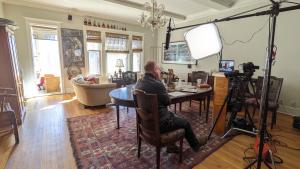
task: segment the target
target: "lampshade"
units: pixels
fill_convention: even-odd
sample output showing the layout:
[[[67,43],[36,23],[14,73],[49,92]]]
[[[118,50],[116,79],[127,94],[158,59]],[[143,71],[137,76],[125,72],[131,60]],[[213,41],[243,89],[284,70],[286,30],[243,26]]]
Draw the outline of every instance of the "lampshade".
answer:
[[[185,33],[185,39],[189,48],[191,56],[195,59],[199,59],[207,57],[211,55],[219,53],[222,49],[222,45],[218,30],[215,24],[214,23],[210,23],[210,24],[201,25],[197,27],[192,29]]]
[[[116,63],[116,67],[118,67],[119,68],[124,67],[123,60],[121,59],[117,59]]]

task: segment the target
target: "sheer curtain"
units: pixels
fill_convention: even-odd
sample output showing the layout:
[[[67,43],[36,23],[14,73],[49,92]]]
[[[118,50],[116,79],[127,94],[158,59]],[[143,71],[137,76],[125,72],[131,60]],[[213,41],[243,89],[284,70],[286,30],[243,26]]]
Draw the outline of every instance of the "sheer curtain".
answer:
[[[133,36],[132,39],[132,43],[133,59],[133,71],[136,72],[140,72],[141,70],[141,62],[143,50],[143,38],[140,36]]]
[[[96,75],[101,75],[101,48],[102,44],[101,43],[101,32],[97,31],[89,31],[88,29],[87,34],[87,42],[88,60],[88,70],[89,74]]]
[[[120,59],[123,61],[124,67],[121,67],[122,72],[123,71],[127,71],[128,69],[128,56],[129,52],[128,47],[128,35],[112,33],[106,33],[105,47],[107,56],[106,58],[107,62],[107,73],[108,75],[112,75],[116,72],[117,74],[119,70],[119,67],[116,67],[117,60]]]

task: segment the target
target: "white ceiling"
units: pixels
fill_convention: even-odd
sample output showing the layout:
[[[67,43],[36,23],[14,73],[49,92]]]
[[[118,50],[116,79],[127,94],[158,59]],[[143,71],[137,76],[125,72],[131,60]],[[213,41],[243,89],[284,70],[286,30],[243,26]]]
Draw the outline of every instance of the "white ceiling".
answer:
[[[112,0],[4,0],[4,3],[20,4],[21,5],[53,9],[53,10],[57,9],[64,10],[70,13],[80,13],[83,15],[89,15],[126,22],[132,23],[136,23],[138,17],[142,12],[142,10],[132,6],[117,3],[120,2],[129,1],[137,4],[143,4],[146,2],[150,2],[151,0],[115,0],[115,2],[108,2]],[[159,3],[163,3],[167,11],[173,13],[181,15],[186,17],[185,21],[202,17],[208,14],[216,14],[225,10],[235,9],[249,5],[253,5],[268,0],[219,0],[220,1],[237,1],[233,6],[229,8],[221,5],[213,1],[217,1],[218,0],[158,0]],[[177,19],[177,21],[184,21],[181,19]]]

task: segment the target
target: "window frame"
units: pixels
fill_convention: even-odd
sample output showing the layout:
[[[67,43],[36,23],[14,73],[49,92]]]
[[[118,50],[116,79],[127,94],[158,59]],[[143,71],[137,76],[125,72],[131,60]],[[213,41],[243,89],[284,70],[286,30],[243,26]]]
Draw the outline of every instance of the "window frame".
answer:
[[[87,70],[88,74],[92,75],[101,76],[102,76],[103,72],[102,71],[102,60],[101,62],[102,58],[102,43],[100,43],[101,45],[101,49],[99,50],[87,50],[87,55],[86,56],[88,57],[87,60],[88,58],[88,62],[87,65],[88,63]],[[100,73],[98,74],[92,74],[88,71],[90,71],[89,60],[89,53],[91,51],[99,52],[99,60],[100,64],[99,62],[100,70],[99,68]]]
[[[102,47],[101,45],[100,71],[100,75],[98,76],[108,76],[107,61],[107,53],[105,49],[106,33],[112,33],[128,35],[129,36],[128,43],[128,47],[129,51],[127,59],[127,66],[126,70],[132,71],[133,69],[133,52],[134,54],[132,47],[132,37],[135,36],[141,36],[142,38],[142,47],[141,58],[140,71],[138,71],[138,73],[142,72],[142,68],[144,64],[144,51],[145,53],[144,46],[144,41],[145,43],[144,37],[144,33],[139,32],[125,31],[112,29],[89,26],[84,25],[83,27],[84,35],[84,43],[87,44],[87,39],[86,37],[87,31],[97,31],[101,32],[101,41]],[[87,45],[85,45],[85,56],[86,62],[85,74],[89,75],[89,65],[88,56]]]

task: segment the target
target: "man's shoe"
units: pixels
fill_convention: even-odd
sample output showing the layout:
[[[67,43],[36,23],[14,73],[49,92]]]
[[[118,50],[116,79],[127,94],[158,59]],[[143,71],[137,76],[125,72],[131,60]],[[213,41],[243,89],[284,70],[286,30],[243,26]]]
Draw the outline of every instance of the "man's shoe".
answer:
[[[166,152],[169,153],[176,153],[176,154],[180,153],[180,148],[178,146],[174,145],[168,145],[167,148]]]
[[[196,147],[193,148],[194,151],[197,152],[199,151],[200,147],[204,146],[207,142],[207,137],[205,136],[201,136],[203,137],[197,137],[197,139],[199,143]]]
[[[207,136],[200,136],[202,137],[197,137],[198,141],[200,146],[202,146],[206,144],[208,140],[206,139],[208,139]]]

